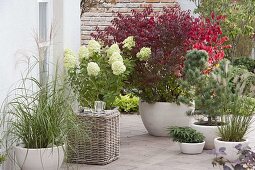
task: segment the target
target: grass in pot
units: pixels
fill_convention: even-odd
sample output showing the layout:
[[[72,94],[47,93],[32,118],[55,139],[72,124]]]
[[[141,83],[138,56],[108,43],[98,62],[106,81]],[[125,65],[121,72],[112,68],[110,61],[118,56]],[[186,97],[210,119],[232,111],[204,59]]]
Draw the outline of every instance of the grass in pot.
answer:
[[[64,82],[59,76],[57,70],[55,73],[48,81],[43,83],[39,81],[33,76],[31,71],[37,67],[37,65],[29,65],[28,71],[18,84],[16,88],[12,90],[8,97],[4,106],[5,119],[4,122],[7,126],[5,133],[5,138],[8,146],[13,146],[17,163],[20,168],[24,170],[36,169],[38,170],[42,169],[53,170],[60,169],[64,159],[68,132],[75,132],[85,138],[86,136],[72,109],[72,98],[68,91]]]
[[[180,149],[182,153],[189,154],[197,154],[202,153],[205,143],[203,134],[189,127],[182,127],[172,126],[174,127],[169,127],[168,130],[169,135],[172,139],[175,142],[179,142]]]
[[[254,91],[255,83],[249,80],[255,80],[255,74],[248,71],[248,70],[238,67],[232,66],[228,60],[224,60],[218,65],[220,66],[213,71],[212,76],[216,82],[217,89],[216,94],[215,100],[220,104],[218,109],[222,114],[222,119],[226,125],[218,127],[218,138],[215,139],[214,142],[216,150],[218,150],[223,147],[226,148],[227,155],[222,156],[230,161],[234,161],[238,159],[238,152],[235,148],[236,145],[240,144],[244,147],[248,146],[248,141],[244,136],[249,132],[251,124],[253,123],[253,116],[255,109],[255,101],[254,97],[255,93]]]
[[[230,162],[234,162],[238,160],[240,153],[235,147],[235,146],[240,145],[241,149],[248,147],[249,143],[249,142],[246,135],[250,132],[251,128],[251,125],[254,121],[253,115],[255,111],[255,99],[250,97],[236,95],[233,99],[231,104],[229,107],[229,114],[225,116],[224,117],[223,119],[226,123],[226,125],[219,127],[219,136],[214,140],[216,152],[224,148],[225,152],[224,154],[220,154],[217,156],[222,157]]]

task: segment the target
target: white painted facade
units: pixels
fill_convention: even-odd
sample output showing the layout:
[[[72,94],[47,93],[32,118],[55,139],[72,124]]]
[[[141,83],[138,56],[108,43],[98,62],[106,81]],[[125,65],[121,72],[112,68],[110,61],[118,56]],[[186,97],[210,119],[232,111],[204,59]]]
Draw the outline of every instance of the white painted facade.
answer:
[[[0,0],[0,16],[1,20],[0,25],[0,47],[1,51],[0,60],[0,102],[2,102],[6,95],[11,85],[20,78],[20,74],[24,69],[24,65],[20,64],[25,58],[25,56],[37,55],[37,47],[34,38],[39,31],[39,2],[47,2],[47,19],[48,31],[50,30],[50,26],[53,24],[54,36],[50,52],[49,61],[54,61],[59,60],[60,64],[64,48],[70,48],[77,52],[80,45],[80,7],[79,9],[80,0]]]
[[[80,0],[0,0],[0,16],[1,20],[0,25],[0,52],[1,50],[0,58],[0,105],[3,102],[12,86],[21,78],[21,74],[26,68],[24,61],[29,56],[39,56],[35,39],[39,32],[39,3],[47,3],[47,8],[46,13],[47,17],[47,30],[49,35],[50,28],[52,25],[54,34],[53,39],[49,48],[48,61],[56,63],[57,60],[61,69],[63,66],[63,54],[64,48],[69,48],[77,52],[80,46]],[[12,170],[17,169],[7,161],[5,170]],[[33,74],[38,74],[39,70],[35,69]]]

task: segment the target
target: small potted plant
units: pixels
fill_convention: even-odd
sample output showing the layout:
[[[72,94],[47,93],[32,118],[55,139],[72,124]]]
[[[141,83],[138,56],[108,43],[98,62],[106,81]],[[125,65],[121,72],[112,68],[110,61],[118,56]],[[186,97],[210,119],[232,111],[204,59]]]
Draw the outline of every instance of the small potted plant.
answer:
[[[229,110],[229,114],[224,116],[223,120],[227,123],[223,126],[219,127],[219,135],[214,141],[215,145],[215,149],[218,150],[223,147],[226,148],[226,154],[224,154],[220,155],[231,162],[235,161],[239,156],[240,153],[235,148],[235,146],[241,144],[242,147],[247,147],[249,143],[248,144],[248,139],[244,138],[251,129],[251,125],[254,121],[253,119],[253,115],[255,111],[255,99],[253,98],[242,96],[236,96],[233,100],[233,102],[230,107]]]
[[[197,154],[202,153],[205,143],[203,134],[189,127],[180,127],[175,126],[168,128],[168,133],[174,142],[179,142],[180,149],[182,153],[189,154]]]
[[[253,122],[253,115],[255,111],[255,99],[253,98],[255,94],[253,91],[255,86],[255,84],[250,81],[255,79],[255,74],[252,73],[242,68],[232,66],[228,60],[223,60],[225,61],[221,62],[219,68],[215,69],[212,75],[216,83],[217,89],[217,94],[214,99],[220,103],[219,111],[223,114],[221,119],[225,122],[225,126],[218,126],[218,137],[214,141],[215,146],[216,150],[223,147],[226,148],[227,155],[221,155],[225,158],[230,161],[235,161],[238,157],[237,151],[234,147],[239,144],[240,144],[244,147],[248,146],[248,140],[244,137],[249,131]]]

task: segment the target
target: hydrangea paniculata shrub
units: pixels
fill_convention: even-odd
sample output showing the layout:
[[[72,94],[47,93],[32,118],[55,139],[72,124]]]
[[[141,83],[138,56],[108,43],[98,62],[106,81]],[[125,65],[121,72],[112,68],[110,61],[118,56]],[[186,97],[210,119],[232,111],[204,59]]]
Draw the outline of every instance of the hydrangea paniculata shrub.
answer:
[[[134,66],[134,62],[129,59],[130,57],[125,54],[120,50],[119,45],[124,45],[129,46],[130,51],[133,47],[132,43],[130,47],[130,44],[132,37],[128,37],[125,41],[118,44],[116,43],[109,46],[105,47],[95,40],[90,40],[87,46],[81,46],[78,54],[79,58],[79,62],[74,52],[69,49],[65,49],[64,64],[67,71],[71,86],[76,95],[77,95],[80,106],[84,107],[88,107],[92,108],[95,101],[102,101],[106,102],[108,108],[111,107],[116,97],[119,97],[125,81],[126,81]],[[151,56],[148,52],[142,55],[146,60]]]

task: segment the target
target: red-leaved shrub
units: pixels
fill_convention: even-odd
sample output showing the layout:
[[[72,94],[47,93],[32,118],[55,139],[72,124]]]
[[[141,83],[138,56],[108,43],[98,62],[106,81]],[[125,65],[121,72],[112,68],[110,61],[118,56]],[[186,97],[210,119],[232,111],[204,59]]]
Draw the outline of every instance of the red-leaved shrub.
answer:
[[[170,76],[181,77],[183,68],[184,57],[188,50],[195,48],[204,50],[208,52],[211,64],[213,64],[220,60],[224,57],[224,48],[227,48],[223,44],[227,41],[227,37],[222,37],[222,32],[219,23],[225,18],[221,16],[217,17],[213,15],[208,19],[192,17],[189,11],[182,11],[179,6],[174,6],[172,7],[164,8],[162,12],[154,12],[152,8],[148,8],[140,12],[133,10],[131,15],[125,15],[118,13],[116,18],[112,19],[112,26],[107,27],[103,30],[97,29],[96,33],[92,33],[92,37],[105,43],[106,46],[116,42],[120,43],[129,36],[134,36],[136,45],[132,52],[135,59],[136,53],[143,47],[150,47],[152,51],[152,57],[146,62],[137,60],[135,70],[130,79],[130,81],[138,90],[154,87],[156,83]]]

